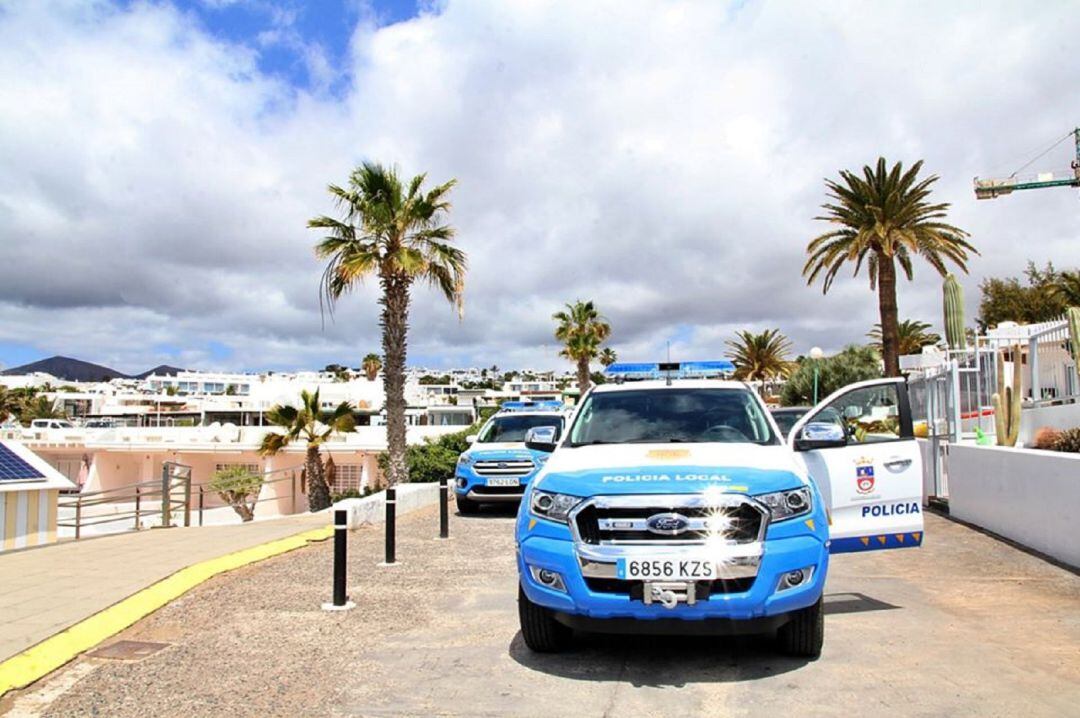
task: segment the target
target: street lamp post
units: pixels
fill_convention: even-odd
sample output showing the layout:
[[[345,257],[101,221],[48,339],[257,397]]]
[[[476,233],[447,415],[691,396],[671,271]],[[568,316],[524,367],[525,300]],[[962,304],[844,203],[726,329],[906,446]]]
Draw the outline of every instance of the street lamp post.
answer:
[[[823,350],[819,347],[815,346],[809,351],[809,356],[813,363],[813,405],[817,405],[819,398],[819,363],[824,355]]]

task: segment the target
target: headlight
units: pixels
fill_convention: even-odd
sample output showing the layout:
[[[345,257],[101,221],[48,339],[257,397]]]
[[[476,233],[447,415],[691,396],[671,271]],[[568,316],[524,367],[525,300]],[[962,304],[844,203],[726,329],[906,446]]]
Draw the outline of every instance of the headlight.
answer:
[[[533,513],[539,516],[555,521],[567,523],[569,512],[583,499],[573,496],[534,490],[531,495],[530,506]]]
[[[769,508],[772,520],[777,521],[800,516],[811,512],[813,508],[811,490],[807,487],[777,492],[756,496],[755,498]]]
[[[540,465],[544,465],[550,456],[550,454],[543,453],[541,454],[537,454],[532,457],[534,462]]]
[[[457,463],[462,466],[466,466],[472,464],[472,458],[463,452],[459,457]]]

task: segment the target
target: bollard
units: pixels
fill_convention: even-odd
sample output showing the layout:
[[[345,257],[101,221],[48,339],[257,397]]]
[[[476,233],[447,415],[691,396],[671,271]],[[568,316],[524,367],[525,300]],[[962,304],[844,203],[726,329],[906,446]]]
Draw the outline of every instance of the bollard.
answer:
[[[383,565],[391,566],[395,564],[396,542],[396,488],[392,486],[386,489],[385,497],[385,561]]]
[[[334,513],[334,556],[333,579],[333,599],[331,603],[322,603],[322,609],[328,611],[344,611],[355,607],[355,603],[349,600],[346,594],[346,567],[347,545],[347,511],[337,509]]]
[[[440,478],[439,498],[440,502],[440,539],[449,539],[449,511],[448,502],[449,498],[448,493],[449,489],[448,484],[448,478],[444,476]]]

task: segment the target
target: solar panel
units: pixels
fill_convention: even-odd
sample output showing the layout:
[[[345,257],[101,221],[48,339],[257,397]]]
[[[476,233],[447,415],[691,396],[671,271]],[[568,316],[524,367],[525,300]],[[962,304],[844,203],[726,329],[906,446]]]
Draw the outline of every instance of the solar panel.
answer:
[[[35,480],[44,478],[40,471],[36,469],[5,445],[0,444],[0,481],[17,480]]]

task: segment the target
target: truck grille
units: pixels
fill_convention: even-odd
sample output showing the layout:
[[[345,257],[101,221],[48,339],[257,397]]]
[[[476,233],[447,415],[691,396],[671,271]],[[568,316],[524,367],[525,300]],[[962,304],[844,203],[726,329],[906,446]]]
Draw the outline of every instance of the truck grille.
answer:
[[[631,599],[641,601],[644,597],[644,583],[640,581],[631,581],[607,578],[586,578],[585,582],[590,591],[597,593],[628,595]],[[750,590],[756,577],[746,577],[730,579],[718,579],[711,581],[695,581],[696,599],[704,600],[713,595],[736,593],[742,593]]]
[[[530,474],[536,469],[532,459],[516,459],[506,461],[486,460],[474,462],[473,471],[479,476],[522,477]]]
[[[581,542],[593,545],[616,544],[689,544],[703,542],[710,534],[710,526],[721,520],[726,526],[722,536],[726,541],[742,544],[760,540],[766,516],[764,510],[747,498],[736,495],[726,495],[722,506],[708,505],[698,496],[679,497],[686,503],[661,501],[650,502],[649,497],[601,497],[577,512],[574,522]],[[648,529],[648,520],[656,514],[676,514],[688,520],[688,529],[672,535],[654,533]]]

